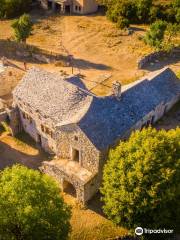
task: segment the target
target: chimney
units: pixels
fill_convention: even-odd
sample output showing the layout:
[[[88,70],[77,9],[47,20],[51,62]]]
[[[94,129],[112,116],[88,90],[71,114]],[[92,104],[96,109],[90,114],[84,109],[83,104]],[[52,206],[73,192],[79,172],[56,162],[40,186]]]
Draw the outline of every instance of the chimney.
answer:
[[[121,83],[117,81],[115,81],[112,85],[112,92],[113,96],[114,96],[118,99],[116,100],[120,100],[121,96]]]

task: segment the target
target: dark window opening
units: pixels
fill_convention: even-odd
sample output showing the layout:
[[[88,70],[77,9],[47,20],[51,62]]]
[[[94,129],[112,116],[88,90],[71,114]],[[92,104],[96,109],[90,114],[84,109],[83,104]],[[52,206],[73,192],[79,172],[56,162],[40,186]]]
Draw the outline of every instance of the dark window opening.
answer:
[[[79,150],[75,149],[72,149],[72,160],[75,161],[79,162],[80,154],[79,155]]]
[[[78,10],[78,6],[76,4],[75,8],[76,12]]]
[[[65,7],[65,11],[66,13],[70,13],[70,5],[66,5]]]
[[[57,3],[56,2],[55,7],[56,12],[60,12],[61,10],[61,5]]]
[[[151,124],[154,124],[155,116],[152,116],[151,120]]]
[[[81,7],[79,5],[79,10],[81,13]]]
[[[39,133],[37,137],[37,141],[41,146],[42,140],[41,139],[41,135]]]
[[[52,9],[52,1],[48,1],[48,9]]]
[[[63,182],[63,191],[68,194],[74,197],[76,197],[76,190],[73,185],[69,182],[65,180]]]

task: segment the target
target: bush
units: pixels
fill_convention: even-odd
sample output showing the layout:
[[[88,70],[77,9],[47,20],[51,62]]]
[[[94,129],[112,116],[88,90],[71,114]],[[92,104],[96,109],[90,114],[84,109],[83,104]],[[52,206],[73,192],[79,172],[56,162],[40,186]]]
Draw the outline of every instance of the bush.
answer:
[[[15,35],[16,40],[20,42],[25,42],[28,36],[31,34],[32,30],[32,24],[30,20],[30,16],[26,14],[23,14],[21,17],[13,22],[12,27],[14,29]]]
[[[129,27],[129,20],[127,18],[119,17],[118,18],[117,23],[117,27],[121,29],[124,29]]]
[[[103,179],[103,185],[101,189],[104,204],[103,209],[106,215],[117,224],[133,230],[138,226],[145,227],[152,229],[164,228],[173,229],[177,229],[180,223],[180,146],[180,128],[166,132],[165,130],[158,131],[154,129],[148,128],[141,131],[137,131],[133,133],[128,141],[122,142],[114,149],[110,151],[107,163],[104,168]]]
[[[0,0],[0,18],[9,18],[18,16],[23,13],[29,10],[32,0]]]
[[[11,168],[6,168],[0,175],[0,233],[1,239],[7,240],[22,239],[32,240],[36,239],[41,240],[46,239],[63,240],[67,239],[70,228],[70,209],[64,202],[61,196],[56,182],[49,177],[38,172],[19,165],[16,165]]]
[[[150,10],[152,6],[152,0],[136,0],[137,14],[137,18],[140,20],[138,21],[145,23],[143,22],[148,22],[149,20]]]
[[[157,48],[155,49],[159,49],[158,50],[163,48],[163,43],[165,32],[167,25],[167,23],[161,20],[157,20],[157,21],[150,25],[150,29],[146,34],[144,38],[145,43],[151,46]]]

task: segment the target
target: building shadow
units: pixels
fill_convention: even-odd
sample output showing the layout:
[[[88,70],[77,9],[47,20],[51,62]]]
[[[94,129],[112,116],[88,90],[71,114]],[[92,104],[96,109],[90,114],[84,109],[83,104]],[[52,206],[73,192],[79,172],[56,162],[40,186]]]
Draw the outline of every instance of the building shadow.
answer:
[[[103,211],[102,206],[103,208],[103,203],[101,199],[102,197],[101,193],[98,191],[93,197],[92,199],[88,201],[87,206],[87,208],[91,210],[104,217],[106,217]]]
[[[15,164],[19,164],[24,165],[29,168],[36,169],[38,169],[41,165],[43,161],[45,161],[50,160],[50,156],[47,154],[35,144],[32,145],[32,140],[24,134],[25,135],[20,136],[20,135],[13,139],[11,140],[15,142],[11,145],[2,140],[7,137],[9,136],[5,136],[0,139],[0,168],[1,170],[7,167],[10,167]],[[32,147],[36,150],[37,154],[27,153],[26,149],[24,149],[24,144],[28,145],[26,146]],[[22,142],[21,141],[23,141],[23,145],[21,147]],[[19,145],[18,149],[17,150],[17,145]]]

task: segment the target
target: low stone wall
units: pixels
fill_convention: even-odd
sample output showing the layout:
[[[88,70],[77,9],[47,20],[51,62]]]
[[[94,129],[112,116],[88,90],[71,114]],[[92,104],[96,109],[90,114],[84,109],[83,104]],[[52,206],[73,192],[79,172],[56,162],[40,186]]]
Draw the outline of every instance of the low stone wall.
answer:
[[[153,53],[152,53],[142,57],[143,58],[139,59],[137,65],[138,65],[138,69],[142,69],[145,65],[151,62],[158,61],[158,57],[159,58],[167,55],[167,53],[161,52],[155,52]]]
[[[179,53],[180,55],[180,48],[176,48],[174,49],[170,52],[169,53],[162,51],[154,52],[144,56],[139,59],[137,63],[138,67],[138,69],[143,69],[145,66],[146,65],[151,63],[158,62],[162,59],[160,58],[169,57],[178,56]]]

